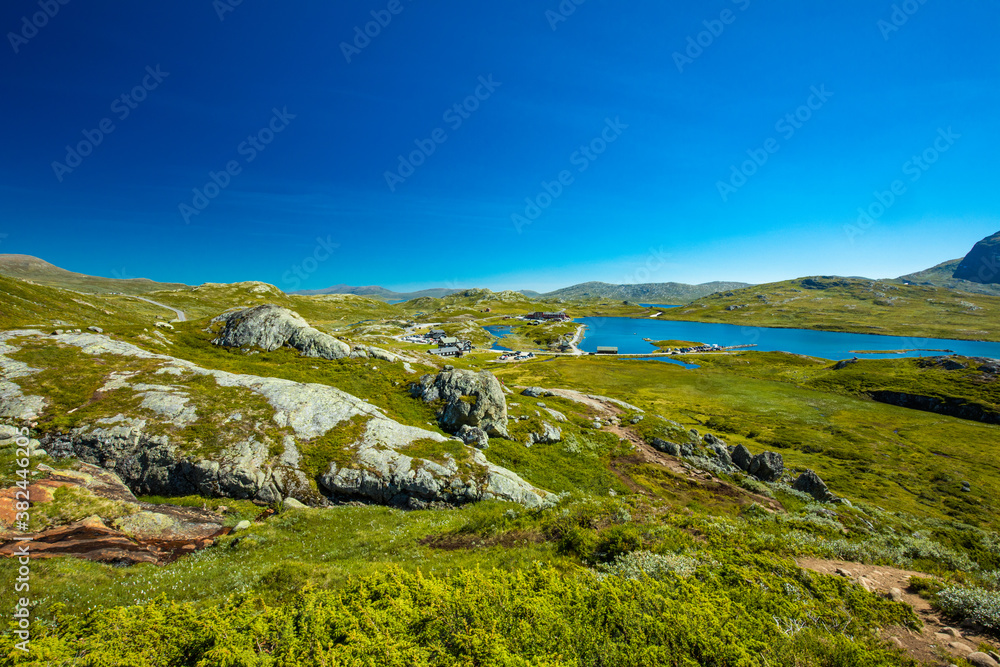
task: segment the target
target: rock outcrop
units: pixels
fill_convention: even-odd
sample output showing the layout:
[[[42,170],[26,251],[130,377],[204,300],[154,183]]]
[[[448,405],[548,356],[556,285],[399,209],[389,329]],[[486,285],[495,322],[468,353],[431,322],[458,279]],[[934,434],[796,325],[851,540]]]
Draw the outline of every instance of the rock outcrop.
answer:
[[[20,420],[36,417],[51,399],[43,396],[24,396],[12,378],[38,372],[3,356],[17,350],[13,340],[24,335],[79,348],[83,355],[100,355],[107,362],[105,386],[95,393],[87,417],[68,430],[49,429],[40,439],[52,456],[69,456],[114,471],[134,493],[161,495],[202,495],[252,499],[272,504],[290,497],[310,505],[323,505],[330,499],[354,499],[401,504],[416,502],[458,503],[494,498],[538,506],[551,495],[535,488],[510,471],[491,464],[472,446],[453,458],[442,434],[397,423],[379,408],[334,387],[206,369],[186,361],[148,351],[109,337],[90,333],[43,336],[37,331],[0,332],[0,413]],[[467,374],[462,371],[429,383],[443,403],[442,423],[505,434],[506,408],[498,381],[489,374]],[[114,356],[148,360],[144,371],[115,371]],[[409,456],[406,452],[417,441],[429,452],[440,442],[442,456]],[[133,396],[140,406],[134,413],[120,414],[121,400]],[[113,398],[106,413],[99,411],[108,396]]]
[[[176,506],[141,503],[113,472],[79,462],[74,468],[57,470],[40,464],[33,472],[28,491],[34,510],[33,517],[44,526],[32,534],[31,557],[38,558],[68,556],[115,564],[153,563],[162,564],[212,544],[215,538],[228,533],[223,516],[210,511]],[[0,489],[0,555],[16,555],[19,542],[13,539],[14,515],[4,511],[20,488]],[[77,521],[61,522],[64,515],[81,505],[96,513]],[[70,490],[68,510],[62,504],[67,496],[57,496],[58,489]],[[46,511],[45,506],[53,503],[60,506],[53,511]]]
[[[438,420],[443,430],[455,434],[465,425],[484,430],[489,436],[508,438],[506,401],[500,382],[488,371],[475,372],[458,369],[442,370],[436,375],[426,375],[411,386],[411,395],[428,403],[441,402],[442,406],[438,412]]]
[[[988,424],[1000,424],[1000,413],[983,405],[960,398],[954,397],[939,397],[885,390],[867,392],[869,396],[875,401],[912,409],[946,415],[962,419],[970,420]]]
[[[1000,232],[979,241],[961,262],[955,270],[953,278],[984,284],[993,284],[1000,283]]]
[[[298,314],[286,308],[271,304],[266,304],[223,314],[213,319],[211,324],[222,323],[222,330],[212,342],[216,345],[229,347],[254,348],[271,351],[287,346],[300,351],[302,356],[329,359],[340,359],[351,355],[352,350],[350,345],[312,327]]]
[[[740,444],[732,448],[730,453],[730,457],[734,465],[745,472],[748,472],[753,458],[749,450],[744,445]]]
[[[818,474],[811,470],[806,470],[793,482],[792,487],[797,490],[807,493],[819,501],[828,502],[835,500],[835,496],[830,491]]]
[[[528,439],[527,445],[537,444],[550,444],[562,441],[562,433],[560,429],[547,422],[542,422],[540,431],[530,433]]]
[[[780,454],[773,452],[766,451],[753,456],[747,472],[762,481],[769,482],[774,482],[779,480],[784,472],[783,458]]]

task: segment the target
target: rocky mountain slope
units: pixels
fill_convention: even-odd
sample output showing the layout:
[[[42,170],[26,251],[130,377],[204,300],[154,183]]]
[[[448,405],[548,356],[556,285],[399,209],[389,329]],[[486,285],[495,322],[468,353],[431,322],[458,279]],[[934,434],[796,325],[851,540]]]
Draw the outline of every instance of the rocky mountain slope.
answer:
[[[1000,296],[1000,232],[978,242],[966,257],[947,261],[925,270],[901,276],[898,280],[903,282],[942,287],[959,291]]]

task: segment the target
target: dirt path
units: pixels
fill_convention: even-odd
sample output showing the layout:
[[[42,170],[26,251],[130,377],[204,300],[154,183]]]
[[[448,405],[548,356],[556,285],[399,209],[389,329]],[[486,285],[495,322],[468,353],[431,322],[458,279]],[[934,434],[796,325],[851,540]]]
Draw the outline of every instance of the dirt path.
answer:
[[[180,310],[144,297],[138,296],[134,296],[132,297],[149,303],[174,312],[176,315],[175,321],[183,322],[186,321],[186,316],[184,312]]]
[[[801,568],[816,572],[850,578],[868,590],[910,604],[924,625],[920,631],[914,631],[904,628],[888,628],[882,632],[884,638],[903,649],[916,660],[929,664],[945,666],[951,664],[955,659],[976,651],[981,643],[998,648],[995,640],[950,626],[931,606],[928,602],[909,589],[910,577],[929,577],[925,574],[896,568],[861,564],[844,561],[809,558],[801,558],[796,561]]]

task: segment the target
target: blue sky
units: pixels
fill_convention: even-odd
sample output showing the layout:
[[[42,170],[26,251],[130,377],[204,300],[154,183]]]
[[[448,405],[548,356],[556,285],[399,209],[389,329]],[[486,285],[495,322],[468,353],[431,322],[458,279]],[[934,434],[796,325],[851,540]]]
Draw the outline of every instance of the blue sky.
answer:
[[[9,0],[0,11],[0,109],[4,138],[0,161],[0,252],[30,254],[83,273],[192,283],[263,280],[288,290],[344,283],[410,288],[433,286],[551,289],[582,281],[635,282],[734,280],[764,282],[817,273],[892,277],[964,255],[977,240],[999,230],[1000,64],[994,40],[1000,5],[969,0],[794,2],[730,0],[690,3],[588,1],[496,3],[416,0],[276,3],[180,0],[167,4]]]

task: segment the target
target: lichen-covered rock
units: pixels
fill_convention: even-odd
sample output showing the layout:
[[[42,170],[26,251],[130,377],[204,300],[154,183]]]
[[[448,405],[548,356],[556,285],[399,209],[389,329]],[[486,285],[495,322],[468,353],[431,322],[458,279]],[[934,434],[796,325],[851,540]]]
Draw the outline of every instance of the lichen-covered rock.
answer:
[[[819,476],[813,470],[806,470],[793,482],[792,487],[795,489],[809,494],[818,500],[828,502],[832,501],[836,498],[829,490],[827,486]]]
[[[733,463],[728,449],[722,441],[716,438],[716,442],[712,444],[708,444],[706,447],[714,456],[718,465],[725,469],[729,469],[733,468]],[[706,442],[708,441],[708,437],[706,435]]]
[[[411,386],[411,394],[430,404],[440,400],[444,404],[438,413],[439,422],[443,430],[456,434],[463,425],[483,429],[489,436],[508,438],[506,400],[499,381],[488,371],[475,372],[451,368],[434,375],[426,375]]]
[[[748,472],[759,480],[767,482],[774,482],[779,480],[784,471],[783,459],[780,454],[773,452],[762,452],[753,457],[749,466]]]
[[[717,446],[726,447],[726,443],[720,438],[711,433],[707,433],[703,438],[704,441],[707,446]]]
[[[655,437],[649,443],[656,449],[672,456],[678,456],[680,453],[680,446],[681,445]]]
[[[442,434],[400,424],[369,403],[331,386],[205,369],[187,361],[155,353],[101,335],[68,333],[44,338],[46,343],[76,346],[86,355],[101,355],[108,363],[106,381],[90,407],[91,414],[106,396],[128,391],[140,398],[140,414],[121,414],[121,402],[112,402],[115,412],[83,420],[68,432],[48,431],[41,440],[53,456],[72,456],[115,472],[135,493],[161,495],[208,495],[253,499],[274,504],[290,497],[313,506],[328,502],[316,489],[344,497],[399,503],[409,501],[458,503],[491,498],[542,505],[551,494],[538,490],[512,472],[490,464],[477,449],[469,448],[459,462],[444,463],[407,456],[405,452],[414,442],[446,442]],[[489,374],[467,374],[462,371],[442,380],[435,389],[456,400],[444,420],[467,421],[470,428],[483,431],[498,417],[506,421],[506,407],[496,379]],[[0,394],[0,411],[22,420],[47,405],[47,397],[25,397],[11,380],[19,374],[38,373],[3,356],[19,349],[8,343],[15,337],[41,335],[36,331],[0,332],[0,382],[18,390]],[[317,445],[318,440],[360,423],[365,425],[355,440],[335,445]],[[151,361],[143,372],[114,370],[114,355]],[[240,409],[212,410],[212,385],[240,403]],[[341,447],[336,466],[315,458],[315,446]],[[194,395],[211,407],[203,410],[192,405]],[[258,410],[253,420],[240,412]],[[196,427],[191,441],[185,426]],[[469,413],[460,413],[461,406],[471,407]],[[210,377],[214,385],[196,379]]]
[[[749,450],[744,445],[740,444],[730,450],[730,457],[733,464],[740,469],[744,471],[749,471],[753,457]]]
[[[310,326],[300,315],[288,309],[272,304],[266,304],[224,314],[212,320],[213,324],[220,322],[224,325],[218,337],[212,341],[215,345],[240,348],[253,347],[271,351],[287,346],[299,350],[303,356],[330,359],[339,359],[351,355],[351,346]]]
[[[459,430],[457,434],[466,445],[472,446],[485,451],[489,446],[487,433],[480,428],[463,425]]]
[[[541,431],[529,433],[528,444],[550,444],[560,442],[562,438],[562,433],[560,429],[547,422],[542,422],[542,426]]]

